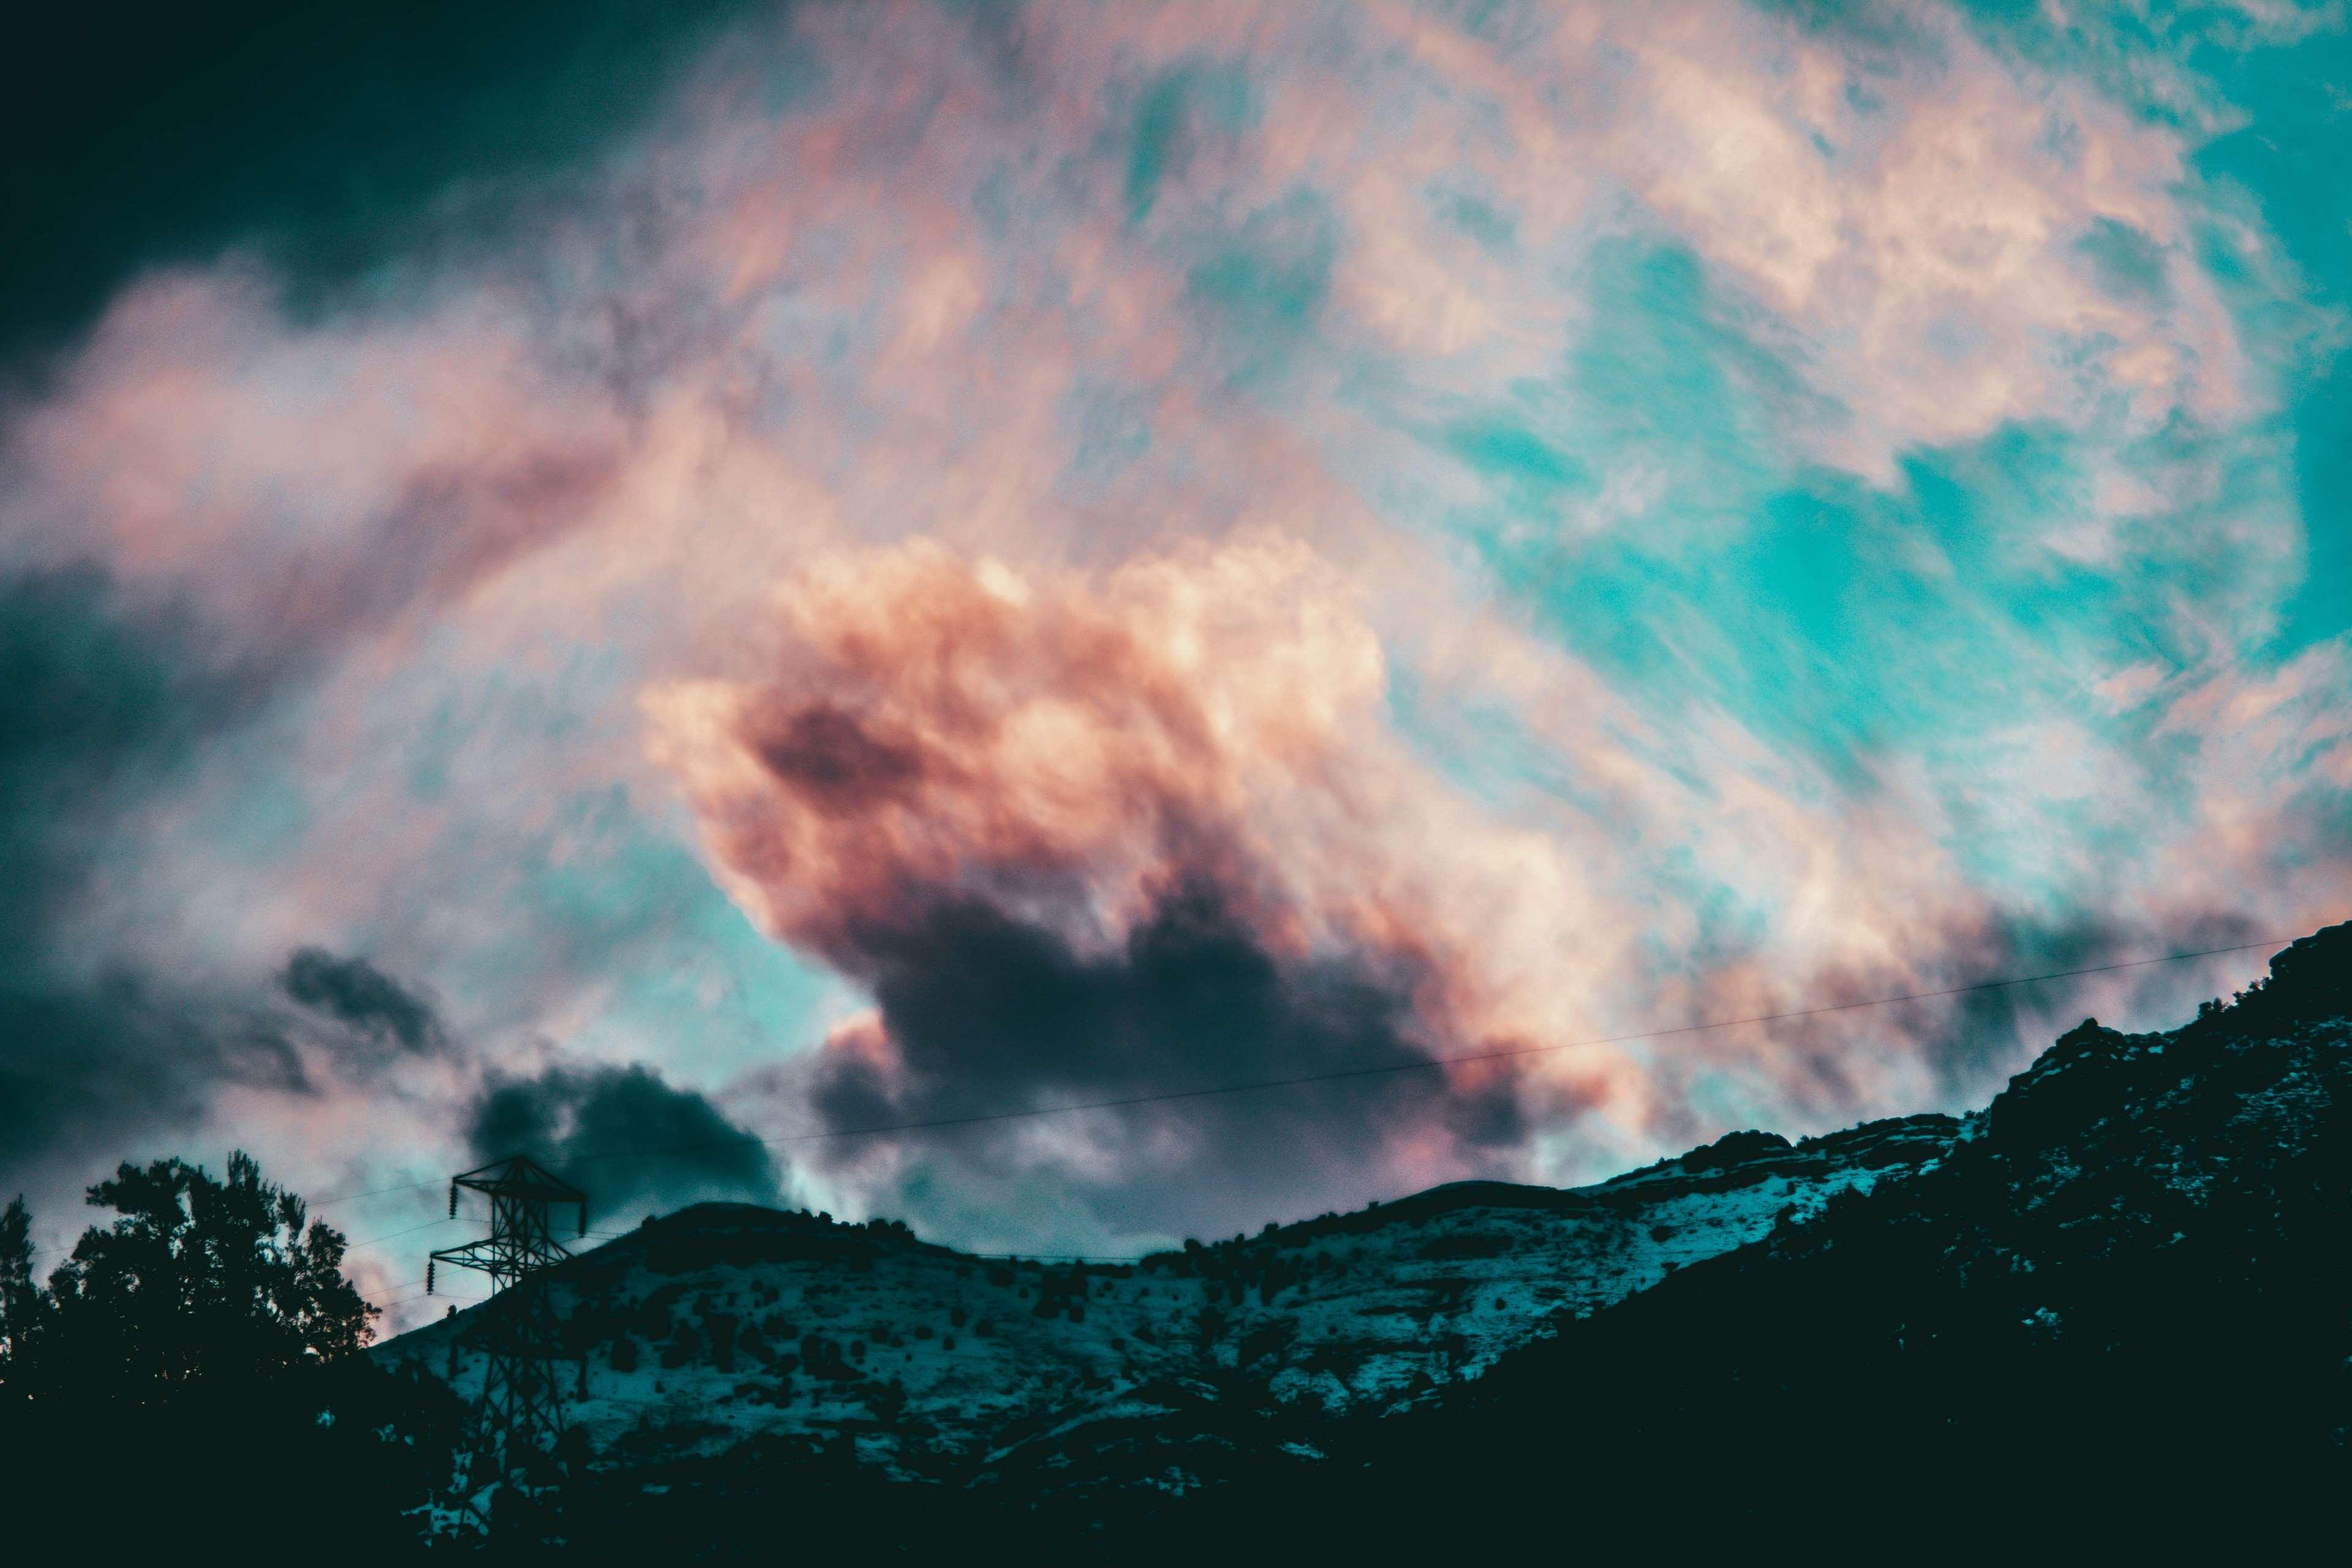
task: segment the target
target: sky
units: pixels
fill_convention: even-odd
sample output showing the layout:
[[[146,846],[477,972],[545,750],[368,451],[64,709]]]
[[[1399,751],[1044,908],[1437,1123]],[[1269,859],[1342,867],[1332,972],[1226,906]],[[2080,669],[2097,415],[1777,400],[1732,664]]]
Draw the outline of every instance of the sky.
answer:
[[[79,1192],[121,1160],[248,1149],[354,1237],[360,1282],[411,1322],[425,1250],[465,1239],[439,1184],[477,1160],[528,1148],[589,1188],[600,1226],[709,1197],[906,1217],[922,1236],[988,1251],[1129,1253],[1473,1178],[1586,1182],[1748,1125],[1797,1134],[1982,1100],[2074,1021],[2166,1027],[2262,973],[2264,942],[2344,918],[2352,880],[2352,36],[2343,5],[1094,3],[354,5],[331,16],[243,4],[36,22],[5,129],[13,240],[0,263],[0,1192],[26,1192],[50,1260],[86,1220]],[[1731,1028],[1615,1037],[2241,943],[2217,957]],[[1280,1089],[1151,1099],[1277,1078]]]

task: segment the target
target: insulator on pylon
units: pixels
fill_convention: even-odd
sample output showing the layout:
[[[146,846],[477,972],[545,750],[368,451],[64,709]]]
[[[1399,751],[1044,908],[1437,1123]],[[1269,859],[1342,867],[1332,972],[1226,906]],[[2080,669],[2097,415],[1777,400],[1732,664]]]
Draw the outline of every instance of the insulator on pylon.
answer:
[[[587,1234],[586,1224],[587,1215],[585,1204],[582,1203],[579,1206],[579,1226],[578,1230],[579,1237],[584,1239]]]
[[[454,1181],[449,1188],[448,1204],[448,1213],[450,1216],[455,1217],[457,1202],[457,1188]]]
[[[435,1293],[436,1266],[434,1262],[428,1261],[428,1267],[427,1279],[425,1284],[425,1292],[428,1296]]]

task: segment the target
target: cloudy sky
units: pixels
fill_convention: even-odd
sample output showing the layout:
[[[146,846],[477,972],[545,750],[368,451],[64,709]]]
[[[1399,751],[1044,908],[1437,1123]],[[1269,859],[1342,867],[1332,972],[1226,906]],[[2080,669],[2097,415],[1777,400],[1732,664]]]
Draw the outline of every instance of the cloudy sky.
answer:
[[[1473,1176],[1584,1181],[1748,1124],[1798,1133],[1979,1100],[2066,1023],[2168,1024],[2260,972],[2265,952],[1649,1040],[1580,1041],[2291,935],[2344,915],[2352,877],[2351,38],[2341,5],[1146,4],[508,6],[212,9],[136,26],[81,15],[37,25],[6,130],[11,226],[0,288],[0,1191],[28,1193],[50,1249],[79,1226],[79,1187],[121,1159],[249,1148],[349,1227],[379,1300],[414,1290],[451,1168],[529,1146],[596,1191],[603,1224],[709,1195],[907,1216],[924,1235],[986,1249],[1131,1251]],[[1024,1119],[1003,1113],[1297,1077],[1290,1087]],[[1315,1075],[1483,1053],[1486,1062],[1350,1079]]]

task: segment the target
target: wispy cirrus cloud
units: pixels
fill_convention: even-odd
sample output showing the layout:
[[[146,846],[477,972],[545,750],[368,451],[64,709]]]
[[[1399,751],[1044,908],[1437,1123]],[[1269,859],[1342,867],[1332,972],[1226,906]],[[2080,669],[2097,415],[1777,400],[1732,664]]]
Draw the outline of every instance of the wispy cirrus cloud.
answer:
[[[14,395],[0,437],[0,568],[39,582],[93,573],[186,668],[235,676],[236,722],[164,726],[176,750],[50,857],[102,839],[133,875],[52,878],[52,908],[130,973],[185,976],[265,1010],[301,969],[310,1015],[404,1040],[366,974],[288,958],[311,947],[435,994],[450,1051],[391,1053],[414,1158],[456,1157],[487,1074],[540,1086],[563,1126],[618,1072],[823,1129],[1591,1037],[1942,984],[2329,918],[2350,866],[2343,626],[2313,619],[2302,583],[2345,521],[2310,503],[2307,383],[2336,351],[2341,296],[2275,202],[2218,173],[2212,150],[2270,111],[2229,72],[2334,44],[2327,13],[2001,23],[1939,6],[946,5],[906,4],[698,16],[605,139],[478,172],[441,215],[510,209],[456,245],[428,201],[375,230],[377,280],[305,274],[285,237],[129,282],[76,348]],[[921,1202],[932,1160],[978,1177],[937,1222],[960,1234],[1094,1246],[1475,1171],[1571,1178],[1742,1121],[1805,1128],[1978,1094],[2068,1009],[2165,1009],[2174,994],[2143,975],[2000,1007],[1958,1002],[1540,1057],[1354,1091],[833,1153],[802,1174],[841,1206]],[[225,1068],[195,1074],[178,1116],[201,1116],[210,1071],[336,1173],[321,1128],[349,1109]]]

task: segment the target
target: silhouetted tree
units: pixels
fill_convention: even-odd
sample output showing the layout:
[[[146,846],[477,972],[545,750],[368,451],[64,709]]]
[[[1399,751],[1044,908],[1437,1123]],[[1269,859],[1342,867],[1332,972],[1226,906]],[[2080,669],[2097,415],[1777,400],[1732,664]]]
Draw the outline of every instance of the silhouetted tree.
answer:
[[[35,1281],[32,1268],[28,1213],[21,1194],[0,1214],[0,1405],[25,1393],[21,1373],[30,1369],[36,1342],[48,1305]]]
[[[118,1212],[111,1227],[90,1227],[50,1279],[42,1373],[70,1380],[79,1398],[118,1398],[141,1404],[166,1402],[192,1381],[257,1379],[350,1356],[370,1342],[374,1310],[342,1276],[345,1237],[322,1221],[307,1225],[303,1200],[262,1178],[251,1156],[232,1153],[225,1180],[177,1159],[120,1168],[116,1176],[89,1189],[89,1202]]]
[[[300,1198],[264,1180],[253,1159],[236,1153],[224,1178],[176,1159],[123,1167],[88,1194],[117,1217],[87,1231],[42,1290],[33,1280],[28,1220],[20,1199],[0,1215],[0,1452],[11,1455],[9,1486],[58,1519],[72,1518],[81,1555],[119,1562],[178,1542],[226,1541],[261,1512],[291,1535],[360,1529],[382,1555],[406,1550],[414,1527],[403,1518],[446,1468],[461,1414],[446,1389],[410,1384],[376,1370],[362,1355],[375,1311],[341,1274],[346,1241],[331,1226],[310,1222]]]

